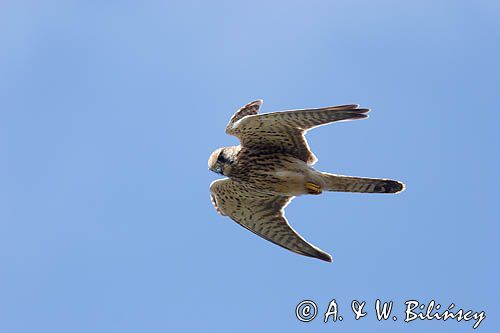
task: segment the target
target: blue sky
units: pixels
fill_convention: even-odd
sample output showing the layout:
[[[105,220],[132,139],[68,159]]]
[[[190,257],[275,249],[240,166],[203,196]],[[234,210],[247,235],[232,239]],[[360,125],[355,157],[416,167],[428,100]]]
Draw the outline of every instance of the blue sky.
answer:
[[[498,166],[500,7],[496,1],[344,1],[145,1],[1,1],[0,10],[0,330],[4,332],[318,332],[330,330],[384,332],[471,332],[472,322],[404,321],[404,301],[413,299],[487,312],[478,332],[498,332],[499,325]],[[335,258],[332,264],[296,255],[260,239],[214,211],[210,203],[208,185],[218,176],[208,171],[205,163],[213,149],[238,142],[223,131],[234,110],[255,98],[264,98],[263,111],[324,106],[354,102],[373,109],[370,119],[329,125],[308,133],[309,142],[319,160],[316,168],[333,173],[399,179],[407,183],[407,190],[399,196],[336,193],[296,198],[286,211],[293,228]],[[320,312],[315,320],[305,324],[294,318],[295,306],[304,298],[316,301]],[[373,306],[376,299],[393,300],[398,321],[377,322]],[[331,299],[337,301],[344,321],[324,324],[321,317]],[[368,316],[356,322],[350,310],[351,300],[367,301]]]

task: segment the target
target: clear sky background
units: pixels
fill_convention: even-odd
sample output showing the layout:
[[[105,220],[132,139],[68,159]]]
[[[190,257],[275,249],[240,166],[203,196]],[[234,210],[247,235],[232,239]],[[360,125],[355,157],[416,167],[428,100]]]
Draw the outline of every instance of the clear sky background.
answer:
[[[498,193],[500,98],[500,7],[497,1],[340,1],[1,1],[0,10],[0,332],[315,332],[338,330],[345,332],[471,332],[473,322],[435,321],[404,323],[404,301],[413,299],[487,312],[478,332],[498,332],[500,323]],[[263,112],[356,102],[373,110],[369,119],[329,125],[308,133],[309,143],[319,159],[317,169],[342,174],[399,179],[407,183],[407,190],[398,196],[336,193],[296,198],[286,211],[291,223],[306,239],[334,256],[333,265],[291,253],[257,237],[214,211],[209,199],[209,183],[219,177],[207,170],[207,160],[213,149],[238,142],[223,131],[235,109],[258,97],[264,99]],[[301,323],[294,317],[295,306],[303,299],[315,300],[320,312],[312,323]],[[378,322],[374,316],[375,299],[393,300],[398,321]],[[321,317],[330,299],[337,299],[344,321],[324,324]],[[368,316],[355,322],[349,306],[353,299],[367,302]]]

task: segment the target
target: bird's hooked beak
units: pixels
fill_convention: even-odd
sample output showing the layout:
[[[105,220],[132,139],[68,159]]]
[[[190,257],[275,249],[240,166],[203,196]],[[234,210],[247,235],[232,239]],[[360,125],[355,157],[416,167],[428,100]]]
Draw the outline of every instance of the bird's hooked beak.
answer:
[[[217,165],[214,170],[211,170],[214,172],[221,175],[225,175],[223,173],[223,166],[221,165]]]

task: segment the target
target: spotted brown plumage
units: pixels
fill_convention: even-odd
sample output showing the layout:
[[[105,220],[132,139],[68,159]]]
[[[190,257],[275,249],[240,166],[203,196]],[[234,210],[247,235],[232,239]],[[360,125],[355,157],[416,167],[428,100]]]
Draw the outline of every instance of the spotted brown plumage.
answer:
[[[365,178],[336,175],[317,171],[312,166],[317,160],[309,147],[304,135],[310,129],[333,122],[366,118],[370,110],[353,104],[312,109],[295,110],[258,114],[263,100],[256,100],[239,109],[231,118],[226,128],[226,133],[236,136],[240,141],[240,146],[220,148],[213,152],[208,163],[210,170],[230,178],[214,181],[210,187],[212,201],[216,210],[221,214],[229,217],[242,226],[265,239],[294,252],[327,261],[332,261],[331,256],[306,241],[289,225],[284,213],[284,208],[296,196],[306,194],[320,194],[324,191],[376,193],[398,193],[404,189],[404,185],[397,181],[387,179]]]
[[[211,184],[210,189],[213,194],[212,201],[217,211],[222,215],[228,216],[245,228],[267,240],[294,252],[307,256],[319,258],[328,261],[332,260],[330,255],[312,245],[306,241],[289,225],[284,213],[284,208],[294,197],[288,196],[273,195],[255,191],[244,186],[230,179],[216,180]]]
[[[235,136],[239,138],[242,146],[249,148],[258,150],[263,149],[273,149],[285,153],[290,153],[312,166],[317,160],[311,151],[304,136],[307,131],[315,127],[338,121],[366,118],[370,109],[362,108],[355,104],[312,109],[307,109],[276,112],[261,115],[257,115],[258,109],[262,104],[262,100],[258,100],[250,103],[236,112],[229,123],[226,128],[226,133]]]

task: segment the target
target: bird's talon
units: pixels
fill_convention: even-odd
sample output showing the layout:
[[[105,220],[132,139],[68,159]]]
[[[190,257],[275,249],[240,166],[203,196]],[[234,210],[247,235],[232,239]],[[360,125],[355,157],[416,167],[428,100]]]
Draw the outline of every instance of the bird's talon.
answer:
[[[317,195],[322,193],[322,190],[320,186],[316,184],[310,182],[306,182],[306,188],[309,194],[315,194]]]

